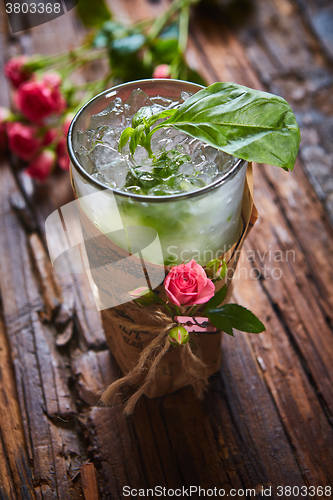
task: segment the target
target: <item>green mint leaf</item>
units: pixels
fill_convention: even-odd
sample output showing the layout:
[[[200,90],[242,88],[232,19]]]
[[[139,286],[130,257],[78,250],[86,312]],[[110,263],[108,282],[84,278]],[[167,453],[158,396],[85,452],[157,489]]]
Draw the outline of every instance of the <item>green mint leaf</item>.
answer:
[[[134,155],[137,145],[143,146],[147,151],[150,157],[152,156],[151,143],[151,136],[150,127],[160,119],[167,118],[171,117],[176,111],[176,109],[164,110],[159,113],[153,114],[151,107],[147,106],[144,106],[137,111],[132,118],[132,126],[133,134],[131,134],[130,149],[132,155]]]
[[[232,327],[244,332],[255,333],[260,333],[265,330],[265,327],[261,321],[250,311],[244,307],[237,304],[227,304],[215,309],[209,309],[207,315],[212,322],[216,327],[216,323],[213,322],[212,317],[216,322],[218,318],[223,318],[223,320],[227,319],[230,323]]]
[[[121,152],[133,134],[134,133],[134,129],[131,127],[126,127],[128,128],[124,129],[120,137],[119,142],[118,148],[119,152]]]
[[[171,117],[176,111],[176,109],[164,110],[158,113],[153,113],[151,106],[143,106],[133,115],[132,120],[132,127],[136,127],[141,124],[145,124],[150,128],[154,124],[160,119],[167,118]]]
[[[137,126],[137,127],[133,129],[133,133],[131,135],[129,147],[131,153],[133,156],[138,145],[146,146],[145,141],[146,141],[145,130],[145,126],[142,124]]]
[[[183,103],[170,118],[154,128],[152,133],[162,127],[172,126],[177,129],[214,147],[234,156],[245,160],[271,164],[290,170],[294,167],[300,141],[300,133],[294,113],[288,103],[281,97],[233,83],[217,82],[197,92]]]
[[[225,284],[219,291],[215,293],[215,294],[206,304],[204,311],[205,314],[209,312],[209,310],[210,310],[220,305],[224,300],[226,296],[228,288]]]
[[[154,115],[150,106],[143,106],[133,115],[132,120],[132,127],[134,128],[141,124],[143,124],[145,120],[146,122]]]

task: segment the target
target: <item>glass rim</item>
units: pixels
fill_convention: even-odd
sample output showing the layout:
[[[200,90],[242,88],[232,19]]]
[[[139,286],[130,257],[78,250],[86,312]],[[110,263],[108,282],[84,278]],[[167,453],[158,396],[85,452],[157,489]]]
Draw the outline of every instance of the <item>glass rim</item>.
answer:
[[[76,123],[79,118],[93,102],[109,93],[135,83],[139,85],[143,83],[155,83],[162,82],[169,83],[173,82],[182,84],[181,83],[195,87],[199,90],[205,88],[204,86],[183,80],[173,79],[155,79],[151,78],[132,81],[120,84],[105,90],[93,97],[78,110],[73,118],[68,131],[67,138],[67,145],[68,151],[72,165],[78,170],[80,174],[99,189],[109,190],[116,195],[137,200],[143,202],[166,202],[181,199],[199,196],[216,189],[233,177],[236,173],[246,162],[246,160],[236,158],[237,160],[230,170],[213,182],[207,185],[189,192],[179,193],[171,195],[161,195],[157,196],[151,195],[142,195],[134,193],[128,193],[107,185],[92,177],[84,168],[76,156],[73,146],[73,131]]]

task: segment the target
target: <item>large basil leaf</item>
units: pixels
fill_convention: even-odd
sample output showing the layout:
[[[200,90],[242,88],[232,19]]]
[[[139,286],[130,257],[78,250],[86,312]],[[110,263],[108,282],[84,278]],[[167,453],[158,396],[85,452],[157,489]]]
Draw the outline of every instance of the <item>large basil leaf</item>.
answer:
[[[171,126],[207,143],[234,156],[247,160],[279,166],[289,170],[293,169],[299,147],[300,133],[294,113],[288,103],[281,97],[233,83],[217,82],[199,91],[184,102],[170,118],[153,129],[151,133],[162,127]]]

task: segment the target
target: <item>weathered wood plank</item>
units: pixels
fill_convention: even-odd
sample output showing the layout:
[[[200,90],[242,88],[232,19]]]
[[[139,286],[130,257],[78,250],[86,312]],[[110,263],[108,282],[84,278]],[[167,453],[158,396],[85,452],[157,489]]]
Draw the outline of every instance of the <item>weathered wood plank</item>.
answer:
[[[273,92],[287,96],[295,111],[302,129],[302,145],[300,153],[305,171],[319,198],[323,202],[332,222],[333,218],[333,193],[331,180],[333,147],[331,139],[333,128],[333,104],[331,100],[333,85],[332,61],[327,57],[328,53],[323,50],[324,42],[320,35],[320,31],[329,30],[333,11],[328,1],[317,2],[298,0],[284,0],[277,2],[273,0],[257,0],[254,4],[249,23],[244,23],[239,30],[231,18],[225,19],[232,32],[237,28],[237,35],[242,41],[252,67],[256,69],[262,83]],[[319,31],[308,27],[318,23]],[[328,36],[325,43],[330,44]]]
[[[96,474],[94,466],[91,462],[87,464],[85,464],[81,467],[81,471],[82,487],[83,491],[85,500],[98,500],[99,496],[98,494],[98,490],[96,478]]]
[[[264,254],[269,249],[280,252],[282,260],[286,260],[286,249],[294,249],[296,262],[283,262],[278,267],[284,272],[282,280],[263,281],[256,287],[241,276],[241,282],[236,290],[236,296],[240,303],[247,304],[263,317],[267,311],[276,310],[280,318],[280,325],[273,323],[266,333],[257,338],[251,337],[251,343],[262,358],[267,368],[265,377],[282,419],[295,448],[296,456],[304,477],[311,483],[329,477],[333,462],[333,456],[326,455],[323,462],[318,463],[314,452],[310,451],[308,436],[312,435],[311,443],[321,441],[321,449],[326,449],[333,438],[326,407],[332,408],[331,377],[331,367],[333,355],[329,335],[331,330],[325,312],[329,310],[332,293],[331,266],[332,244],[331,233],[320,205],[315,199],[299,164],[295,171],[296,179],[273,168],[262,170],[258,168],[256,174],[256,189],[259,211],[265,219],[255,227],[246,245],[255,254],[256,250]],[[236,39],[226,29],[222,34],[211,26],[209,33],[199,28],[197,32],[203,54],[212,64],[222,43],[226,43],[222,57],[221,69],[217,67],[219,79],[240,78],[240,83],[256,87],[261,86],[248,63],[242,49]],[[312,276],[310,283],[300,279],[303,265],[307,267],[306,277]],[[317,390],[324,399],[325,407],[321,405],[317,397]],[[324,308],[317,307],[321,294],[321,301],[326,303]],[[271,272],[275,262],[269,262],[267,271]],[[324,287],[324,294],[315,290],[319,285]],[[244,261],[245,269],[250,273],[249,263]],[[298,415],[298,428],[294,415]],[[302,290],[306,285],[311,291]],[[316,323],[312,320],[314,311]]]
[[[39,311],[43,310],[44,304],[34,275],[29,253],[27,236],[17,223],[17,218],[9,209],[6,194],[17,189],[7,168],[1,168],[1,231],[0,242],[2,257],[0,268],[0,283],[6,328],[14,362],[16,380],[26,439],[29,444],[29,457],[33,464],[34,484],[43,487],[44,498],[64,498],[74,492],[70,477],[70,468],[74,459],[82,454],[78,437],[71,421],[75,408],[67,381],[66,359],[62,358],[56,351],[54,343],[54,332],[52,327],[42,323],[39,316]]]
[[[17,400],[17,396],[11,359],[3,322],[1,319],[0,324],[0,428],[0,496],[7,497],[13,499],[21,497],[34,499],[35,498],[30,468],[26,451],[25,439],[20,412]]]

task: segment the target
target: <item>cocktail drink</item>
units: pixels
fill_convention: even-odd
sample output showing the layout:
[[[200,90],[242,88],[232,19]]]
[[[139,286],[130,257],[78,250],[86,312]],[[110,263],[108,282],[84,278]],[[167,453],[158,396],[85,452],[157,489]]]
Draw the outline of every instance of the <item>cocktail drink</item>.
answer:
[[[69,133],[69,150],[72,162],[72,182],[77,199],[87,257],[85,263],[97,291],[107,342],[125,376],[108,387],[102,396],[103,403],[110,404],[123,386],[135,391],[128,401],[125,411],[131,413],[140,395],[159,396],[191,384],[199,396],[203,393],[210,375],[220,368],[220,331],[233,335],[233,328],[247,332],[260,333],[265,327],[253,313],[240,305],[226,303],[230,289],[229,270],[234,271],[237,264],[235,248],[240,249],[247,233],[256,218],[247,170],[247,162],[263,162],[292,170],[301,138],[295,117],[288,103],[280,97],[233,83],[219,82],[204,88],[190,83],[172,80],[144,80],[120,85],[97,96],[79,111],[72,123]],[[169,349],[171,343],[183,346],[178,349]]]
[[[72,163],[71,171],[74,190],[83,212],[101,234],[107,235],[115,245],[129,253],[134,252],[139,245],[144,254],[145,261],[156,264],[173,265],[193,259],[204,265],[213,259],[219,258],[238,241],[242,229],[241,210],[247,162],[229,155],[178,130],[172,129],[159,129],[152,139],[152,154],[150,158],[146,150],[139,145],[132,155],[127,144],[120,153],[118,147],[121,132],[132,123],[136,113],[143,110],[150,117],[165,110],[165,116],[192,95],[202,88],[198,85],[174,80],[146,80],[120,85],[97,96],[81,109],[72,125],[69,137],[69,147]],[[154,234],[158,237],[160,252],[155,245],[148,245],[149,241],[154,240]]]

